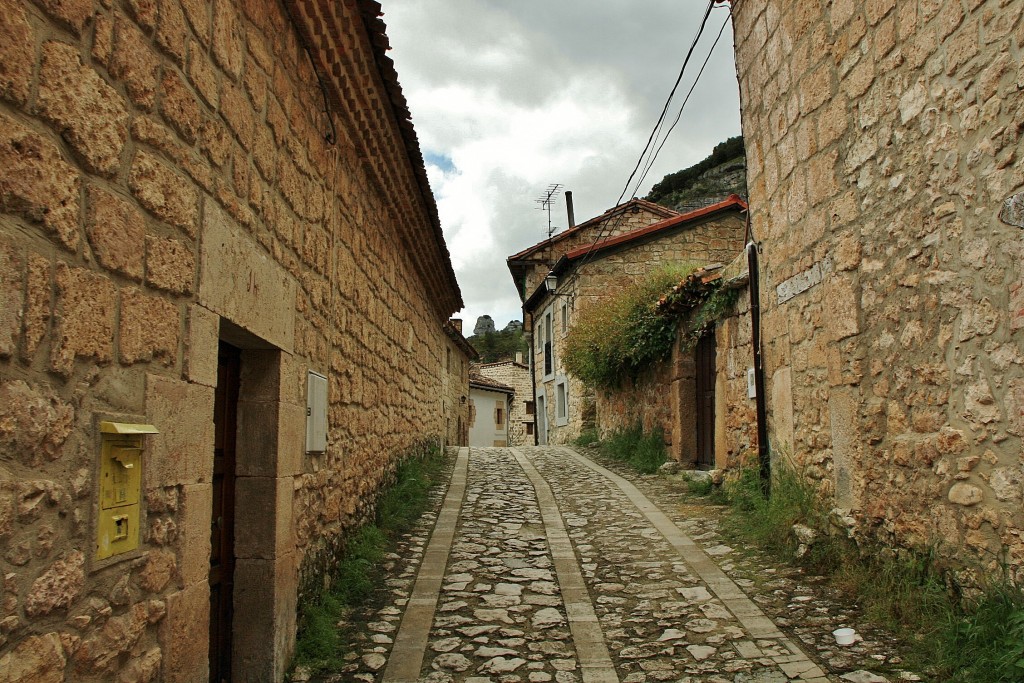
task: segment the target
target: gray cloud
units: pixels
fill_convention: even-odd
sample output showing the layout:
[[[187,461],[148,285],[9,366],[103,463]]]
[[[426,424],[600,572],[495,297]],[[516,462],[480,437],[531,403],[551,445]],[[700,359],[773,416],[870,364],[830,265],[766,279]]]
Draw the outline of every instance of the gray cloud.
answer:
[[[644,3],[520,0],[384,0],[383,7],[396,65],[427,158],[451,159],[453,168],[429,168],[448,244],[467,306],[462,314],[471,327],[477,316],[490,313],[499,327],[520,315],[518,298],[504,262],[507,256],[545,238],[546,220],[533,201],[549,183],[560,182],[573,191],[577,221],[597,215],[615,203],[669,92],[703,12],[703,3],[674,0],[650,0]],[[719,142],[739,132],[738,92],[732,58],[731,27],[727,29],[675,132],[638,192],[641,196],[664,175],[699,161]],[[727,13],[717,8],[680,89],[684,94]],[[558,202],[551,221],[560,228],[566,226],[564,203]]]

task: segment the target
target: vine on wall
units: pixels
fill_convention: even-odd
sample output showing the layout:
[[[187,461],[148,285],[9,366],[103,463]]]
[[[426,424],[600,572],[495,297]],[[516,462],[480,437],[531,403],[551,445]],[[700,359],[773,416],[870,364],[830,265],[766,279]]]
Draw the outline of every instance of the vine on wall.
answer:
[[[721,288],[721,274],[692,266],[660,270],[620,292],[596,302],[581,310],[566,339],[564,360],[567,371],[591,386],[604,389],[618,389],[624,380],[636,378],[641,371],[670,356],[681,323],[684,349],[692,348],[706,331],[731,311],[738,297],[738,291]]]

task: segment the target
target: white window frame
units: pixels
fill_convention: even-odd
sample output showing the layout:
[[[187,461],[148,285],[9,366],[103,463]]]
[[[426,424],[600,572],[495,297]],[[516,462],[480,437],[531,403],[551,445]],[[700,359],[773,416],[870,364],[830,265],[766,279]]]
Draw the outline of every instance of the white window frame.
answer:
[[[554,391],[554,408],[555,422],[556,426],[566,426],[569,421],[568,402],[569,404],[569,388],[566,376],[560,376],[555,380]]]
[[[554,344],[552,308],[550,305],[545,311],[541,317],[540,322],[542,337],[541,351],[542,361],[543,381],[549,381],[554,378],[556,370],[556,364]],[[545,351],[546,345],[550,345],[551,370],[547,373],[547,357]]]

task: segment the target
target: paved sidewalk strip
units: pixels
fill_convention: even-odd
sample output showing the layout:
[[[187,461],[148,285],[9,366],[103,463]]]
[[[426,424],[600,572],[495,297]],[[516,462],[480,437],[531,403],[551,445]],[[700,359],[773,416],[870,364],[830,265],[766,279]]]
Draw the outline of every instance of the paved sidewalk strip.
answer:
[[[606,478],[617,486],[694,571],[711,592],[716,595],[752,637],[763,640],[775,640],[791,654],[776,655],[772,657],[788,677],[806,683],[826,683],[828,679],[818,666],[814,664],[800,648],[786,637],[771,620],[746,595],[704,551],[637,488],[629,481],[569,448],[559,446],[556,450]]]
[[[618,683],[619,679],[609,655],[605,640],[564,523],[549,485],[529,460],[515,447],[510,450],[526,474],[534,488],[540,509],[561,595],[566,609],[570,629],[576,649],[584,683]]]
[[[438,516],[393,647],[382,679],[383,683],[413,683],[419,679],[422,665],[448,559],[451,549],[466,488],[469,459],[469,448],[460,448],[451,481],[441,510]]]

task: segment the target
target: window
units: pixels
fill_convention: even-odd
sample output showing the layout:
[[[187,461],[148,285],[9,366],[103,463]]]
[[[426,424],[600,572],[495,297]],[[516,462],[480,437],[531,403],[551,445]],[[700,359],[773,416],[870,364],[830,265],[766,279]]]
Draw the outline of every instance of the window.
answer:
[[[565,336],[568,332],[568,303],[563,303],[561,307],[561,326],[562,336]]]
[[[543,321],[544,341],[544,372],[545,376],[551,375],[554,371],[553,362],[552,333],[552,320],[551,311],[545,313]]]
[[[534,423],[527,422],[524,423],[525,427],[525,431],[526,435],[531,436],[534,434]]]
[[[447,354],[446,359],[446,364],[447,370],[450,374],[452,368],[451,361],[451,349],[450,347],[446,349]]]
[[[557,380],[555,386],[555,417],[556,425],[561,426],[568,424],[568,405],[567,384],[565,378],[563,377]]]
[[[533,415],[535,412],[535,405],[534,401],[525,401],[525,414],[529,415]]]
[[[495,407],[495,425],[498,430],[504,428],[504,408],[501,404]]]

